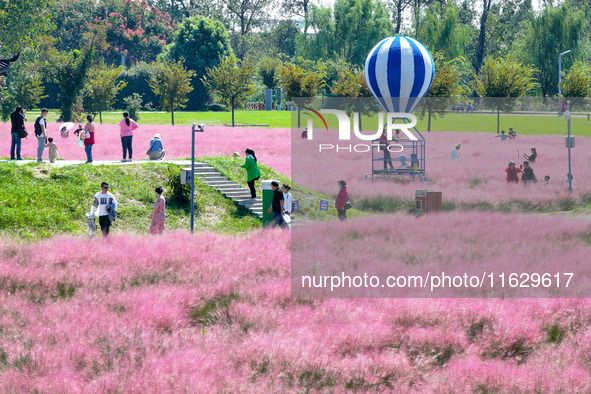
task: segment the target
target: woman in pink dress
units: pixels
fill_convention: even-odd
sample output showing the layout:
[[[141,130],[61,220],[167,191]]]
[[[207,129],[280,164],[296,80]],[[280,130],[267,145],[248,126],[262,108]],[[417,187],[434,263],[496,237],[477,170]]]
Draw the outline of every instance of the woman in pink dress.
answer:
[[[163,190],[162,187],[155,188],[156,198],[151,216],[152,217],[152,221],[150,225],[150,234],[155,235],[162,234],[165,228],[165,222],[166,218],[165,209],[165,200],[162,194]]]
[[[135,121],[129,117],[129,113],[127,111],[123,113],[123,119],[119,123],[121,140],[123,152],[123,157],[122,162],[132,161],[132,155],[133,151],[132,149],[133,131],[139,127]],[[129,160],[126,158],[129,151]]]

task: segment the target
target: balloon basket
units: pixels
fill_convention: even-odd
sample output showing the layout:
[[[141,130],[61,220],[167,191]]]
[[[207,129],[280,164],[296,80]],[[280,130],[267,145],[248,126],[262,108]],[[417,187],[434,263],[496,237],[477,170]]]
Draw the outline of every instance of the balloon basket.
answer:
[[[413,128],[413,134],[418,140],[412,140],[401,133],[399,138],[388,142],[387,146],[382,140],[376,140],[372,141],[372,164],[371,179],[393,180],[400,182],[402,178],[407,178],[413,182],[419,180],[425,183],[429,183],[425,173],[425,139],[417,129]],[[368,173],[365,178],[370,178]]]

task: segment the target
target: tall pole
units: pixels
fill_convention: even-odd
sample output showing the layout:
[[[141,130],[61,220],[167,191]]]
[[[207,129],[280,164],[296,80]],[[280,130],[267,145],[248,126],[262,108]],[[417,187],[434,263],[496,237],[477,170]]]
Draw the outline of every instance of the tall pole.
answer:
[[[562,96],[561,89],[561,60],[562,56],[571,52],[571,50],[567,50],[559,54],[558,60],[559,64],[558,71],[558,79],[559,77],[558,86],[559,104],[559,108],[558,112],[559,116],[562,116],[562,104],[561,100]]]
[[[567,121],[568,135],[568,169],[569,167],[568,178],[569,186],[568,191],[572,193],[572,182],[571,161],[571,148],[572,144],[571,137],[571,122],[570,105],[567,101],[567,110],[569,114]]]
[[[195,179],[195,128],[196,124],[193,122],[192,129],[192,148],[191,171],[191,213],[190,226],[192,235],[194,231],[194,201]]]

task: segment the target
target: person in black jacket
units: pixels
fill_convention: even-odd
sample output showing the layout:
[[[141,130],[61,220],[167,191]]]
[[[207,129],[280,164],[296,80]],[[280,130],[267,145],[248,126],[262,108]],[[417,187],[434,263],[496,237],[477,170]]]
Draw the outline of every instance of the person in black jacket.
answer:
[[[529,166],[529,162],[524,160],[523,165],[523,169],[522,182],[527,185],[527,184],[532,183],[536,183],[537,179],[533,171],[533,169]]]
[[[20,129],[24,128],[24,121],[27,120],[24,109],[19,105],[11,115],[11,143],[10,156],[11,160],[22,160],[21,155],[21,139],[18,133]]]

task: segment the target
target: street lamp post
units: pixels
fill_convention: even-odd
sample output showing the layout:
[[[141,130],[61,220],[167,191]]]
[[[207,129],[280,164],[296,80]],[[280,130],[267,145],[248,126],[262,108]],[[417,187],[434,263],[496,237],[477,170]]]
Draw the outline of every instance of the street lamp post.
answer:
[[[564,117],[567,121],[567,137],[568,159],[568,182],[569,184],[568,191],[572,193],[572,183],[571,160],[571,149],[572,145],[571,134],[571,121],[570,104],[567,100],[567,105],[565,113],[564,112]]]
[[[558,61],[559,65],[558,72],[559,81],[558,84],[559,104],[559,105],[558,113],[560,117],[562,115],[561,90],[561,71],[562,59],[561,61],[562,56],[571,52],[571,50],[567,50],[559,54]]]
[[[192,123],[192,148],[191,171],[191,210],[190,227],[192,235],[194,231],[194,201],[195,179],[195,133],[204,131],[203,124],[196,125],[196,123]]]

